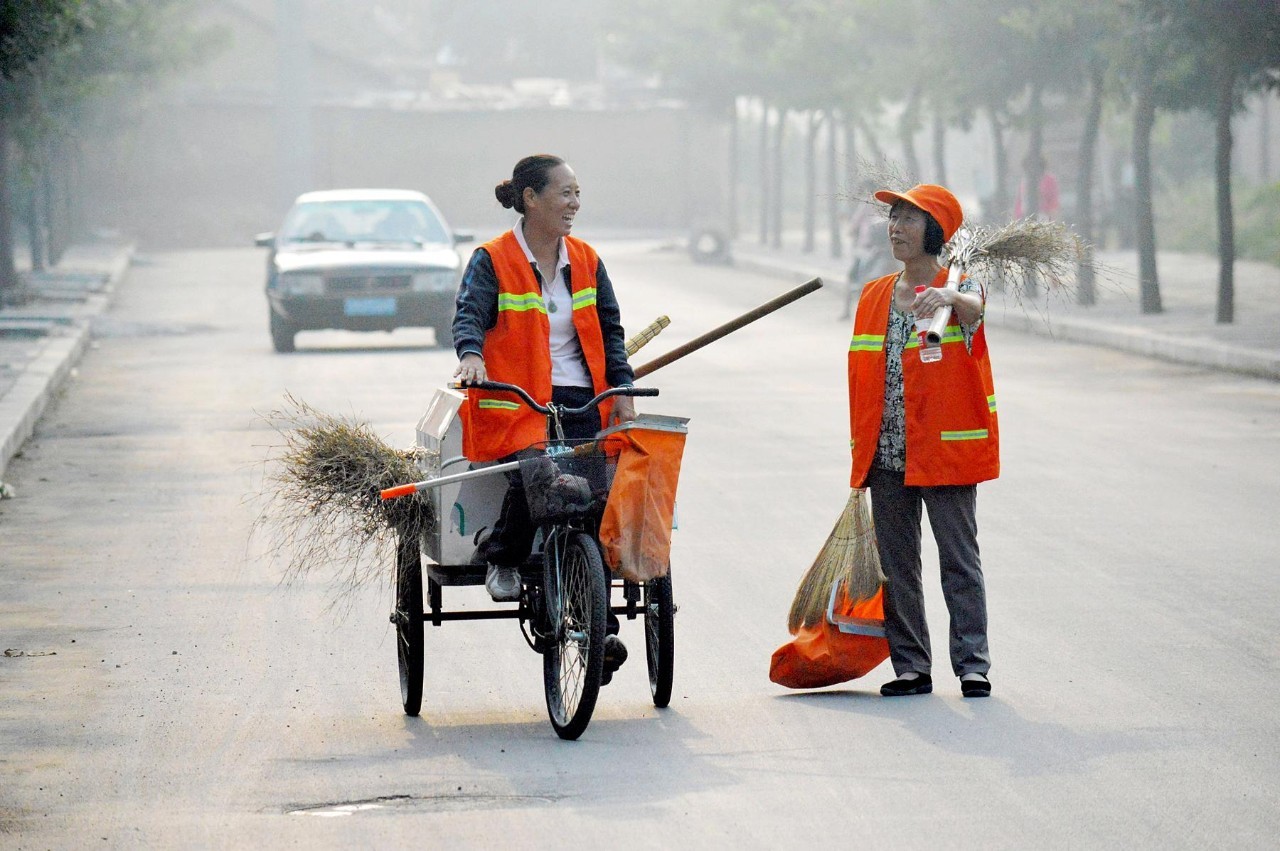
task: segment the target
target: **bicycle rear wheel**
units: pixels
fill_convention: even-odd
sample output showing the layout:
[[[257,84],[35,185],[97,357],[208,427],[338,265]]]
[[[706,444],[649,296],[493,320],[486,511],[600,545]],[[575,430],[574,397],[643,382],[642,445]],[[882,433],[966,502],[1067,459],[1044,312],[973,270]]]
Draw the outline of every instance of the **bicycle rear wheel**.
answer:
[[[550,644],[544,654],[544,688],[550,720],[558,736],[570,740],[577,739],[588,726],[597,700],[603,669],[603,649],[606,627],[607,590],[598,546],[592,538],[579,532],[551,535],[544,549],[544,589]]]
[[[663,708],[669,705],[672,690],[674,662],[674,605],[670,573],[665,576],[651,580],[644,585],[644,617],[647,665],[652,699],[656,707]]]
[[[396,629],[398,667],[403,708],[406,715],[415,716],[419,715],[423,690],[425,654],[424,641],[422,573],[419,543],[415,536],[400,534],[397,541],[396,564],[396,607],[391,617]]]

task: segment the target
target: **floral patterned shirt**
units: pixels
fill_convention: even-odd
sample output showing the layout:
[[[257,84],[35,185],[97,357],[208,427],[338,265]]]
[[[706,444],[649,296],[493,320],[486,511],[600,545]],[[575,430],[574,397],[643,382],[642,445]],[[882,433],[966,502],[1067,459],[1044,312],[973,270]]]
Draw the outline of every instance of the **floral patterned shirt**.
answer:
[[[905,348],[915,337],[915,319],[913,314],[899,310],[890,300],[890,313],[885,342],[886,360],[884,387],[884,405],[877,447],[873,462],[874,467],[900,472],[906,471],[906,438],[902,359]],[[960,324],[966,348],[971,352],[972,337],[982,322],[981,315],[973,325]],[[971,279],[964,279],[958,287],[961,293],[973,292],[982,295],[980,286]]]

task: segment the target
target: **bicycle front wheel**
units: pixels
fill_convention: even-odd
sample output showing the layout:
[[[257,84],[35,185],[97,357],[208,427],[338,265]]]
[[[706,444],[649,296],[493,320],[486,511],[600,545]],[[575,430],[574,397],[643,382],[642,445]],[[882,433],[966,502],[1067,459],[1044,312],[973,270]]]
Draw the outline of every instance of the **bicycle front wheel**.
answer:
[[[544,549],[544,584],[550,643],[544,654],[544,688],[550,720],[558,736],[568,740],[578,739],[589,724],[597,699],[601,681],[608,600],[603,568],[598,547],[592,538],[580,532],[551,535]]]

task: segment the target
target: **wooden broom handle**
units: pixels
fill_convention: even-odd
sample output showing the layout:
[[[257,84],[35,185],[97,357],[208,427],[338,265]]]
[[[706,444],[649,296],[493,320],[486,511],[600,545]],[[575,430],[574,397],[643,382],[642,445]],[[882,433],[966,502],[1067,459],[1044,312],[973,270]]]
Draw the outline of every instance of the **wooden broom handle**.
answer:
[[[704,334],[640,366],[635,369],[635,378],[639,379],[775,311],[821,288],[823,283],[820,278],[815,278]]]

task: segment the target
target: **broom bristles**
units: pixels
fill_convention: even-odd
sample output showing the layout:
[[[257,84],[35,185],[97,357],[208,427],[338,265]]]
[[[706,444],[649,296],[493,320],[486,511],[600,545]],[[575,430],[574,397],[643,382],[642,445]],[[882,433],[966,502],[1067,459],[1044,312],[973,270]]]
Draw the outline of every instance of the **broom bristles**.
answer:
[[[254,525],[254,533],[267,533],[270,554],[285,560],[284,582],[300,580],[318,572],[331,574],[335,592],[335,604],[369,584],[389,580],[395,565],[395,543],[402,536],[412,540],[434,527],[434,496],[422,492],[406,500],[381,501],[379,490],[418,477],[421,449],[397,450],[384,443],[367,423],[324,413],[288,394],[285,409],[264,415],[284,441],[272,451],[260,496],[261,511]]]
[[[842,513],[813,563],[801,580],[789,613],[788,628],[793,635],[803,627],[811,627],[821,622],[825,616],[833,584],[841,581],[846,597],[855,602],[870,599],[883,585],[885,578],[881,570],[873,527],[865,493],[854,488]]]

